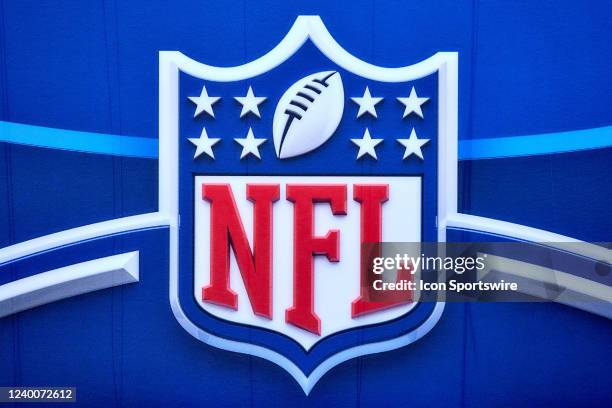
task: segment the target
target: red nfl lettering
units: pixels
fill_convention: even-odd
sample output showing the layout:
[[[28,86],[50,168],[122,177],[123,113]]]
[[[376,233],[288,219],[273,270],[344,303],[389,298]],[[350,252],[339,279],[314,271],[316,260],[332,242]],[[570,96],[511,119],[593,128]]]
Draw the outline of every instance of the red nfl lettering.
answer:
[[[253,311],[256,315],[272,319],[273,230],[274,206],[280,195],[280,186],[276,184],[246,184],[246,197],[253,205],[253,250],[249,244],[244,226],[230,184],[203,184],[202,185],[202,199],[210,203],[210,284],[202,288],[202,301],[238,310],[238,297],[230,286],[230,247],[233,252]],[[285,322],[315,334],[321,335],[321,320],[315,311],[314,298],[314,257],[323,255],[331,262],[338,262],[340,258],[340,230],[330,230],[323,236],[315,236],[315,223],[314,204],[319,203],[328,203],[333,216],[347,215],[347,184],[286,184],[286,199],[293,203],[293,305],[285,310]],[[353,189],[353,199],[360,204],[360,244],[377,243],[382,240],[382,207],[389,197],[389,184],[354,184]],[[373,302],[365,299],[363,294],[352,302],[351,309],[353,318],[372,313],[394,306],[398,302]]]

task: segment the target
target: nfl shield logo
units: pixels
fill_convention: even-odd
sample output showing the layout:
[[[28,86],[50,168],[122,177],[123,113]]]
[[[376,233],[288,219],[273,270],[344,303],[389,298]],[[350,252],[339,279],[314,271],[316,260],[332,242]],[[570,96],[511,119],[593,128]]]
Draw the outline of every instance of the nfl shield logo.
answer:
[[[341,48],[316,16],[299,17],[289,33],[274,49],[259,59],[238,67],[216,67],[197,62],[178,52],[160,52],[160,210],[171,218],[170,297],[173,312],[182,326],[196,338],[215,347],[262,357],[284,367],[308,393],[325,372],[347,359],[397,348],[420,339],[436,324],[442,312],[443,303],[373,302],[362,296],[360,266],[363,243],[444,241],[446,215],[456,212],[457,146],[457,54],[444,52],[405,68],[383,68],[361,61]]]

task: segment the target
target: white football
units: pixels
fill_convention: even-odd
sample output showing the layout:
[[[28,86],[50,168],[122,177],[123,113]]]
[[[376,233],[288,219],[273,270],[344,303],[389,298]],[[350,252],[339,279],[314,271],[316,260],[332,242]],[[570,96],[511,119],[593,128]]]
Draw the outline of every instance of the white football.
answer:
[[[313,74],[301,79],[292,85],[283,95],[278,103],[274,114],[273,125],[273,138],[277,157],[283,159],[302,155],[319,147],[331,137],[339,125],[344,109],[344,93],[342,81],[339,73],[335,71],[326,71]]]

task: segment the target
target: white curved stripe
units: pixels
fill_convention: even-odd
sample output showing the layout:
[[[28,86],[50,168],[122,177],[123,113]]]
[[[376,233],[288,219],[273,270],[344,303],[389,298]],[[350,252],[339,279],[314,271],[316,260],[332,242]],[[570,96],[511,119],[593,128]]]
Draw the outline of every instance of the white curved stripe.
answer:
[[[446,227],[473,230],[479,232],[484,232],[530,242],[537,243],[586,257],[594,260],[608,263],[612,263],[612,251],[604,247],[582,241],[566,236],[543,230],[522,225],[489,218],[466,214],[455,213],[448,216],[445,221]],[[580,243],[580,245],[567,245],[567,243]]]
[[[510,281],[517,282],[519,291],[530,295],[568,305],[612,319],[612,287],[561,271],[487,253],[486,269],[479,274],[479,280],[488,275],[497,281],[510,275]],[[553,285],[553,289],[560,289],[562,290],[551,299],[550,287],[546,285]],[[517,277],[522,279],[518,282]]]
[[[500,272],[524,277],[534,283],[528,286],[532,289],[528,294],[537,295],[534,291],[538,283],[556,283],[562,285],[567,293],[554,301],[607,317],[612,319],[612,309],[609,305],[612,300],[612,288],[606,285],[560,271],[549,269],[519,261],[488,255],[488,263],[495,259],[495,265]],[[539,244],[608,264],[612,264],[612,250],[563,235],[514,223],[472,215],[455,213],[450,215],[444,222],[446,227],[470,230],[487,233]],[[556,282],[548,282],[551,276],[555,276]]]
[[[0,249],[0,265],[18,259],[59,247],[104,236],[134,230],[159,226],[165,226],[169,225],[169,219],[160,213],[149,213],[145,214],[116,219],[83,226],[40,237]]]
[[[20,279],[0,286],[0,318],[34,307],[81,294],[134,282],[139,282],[139,253],[136,251],[97,259],[68,266]]]

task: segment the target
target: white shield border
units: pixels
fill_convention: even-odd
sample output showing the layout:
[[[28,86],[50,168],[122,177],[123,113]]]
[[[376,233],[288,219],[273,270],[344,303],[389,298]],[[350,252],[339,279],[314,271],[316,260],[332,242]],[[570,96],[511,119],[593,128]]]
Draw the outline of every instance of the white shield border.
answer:
[[[332,37],[319,16],[299,16],[288,33],[278,45],[262,57],[241,66],[229,67],[216,67],[200,63],[177,51],[159,51],[159,212],[169,219],[170,237],[169,261],[170,265],[170,303],[174,316],[185,330],[200,341],[219,348],[264,358],[284,368],[301,386],[305,394],[309,393],[320,378],[329,370],[342,362],[359,356],[391,350],[407,345],[421,338],[433,328],[441,316],[444,306],[442,302],[437,303],[431,316],[416,330],[391,340],[357,346],[338,352],[319,365],[307,376],[290,360],[273,350],[247,343],[223,339],[206,332],[191,322],[183,312],[178,297],[178,228],[180,221],[178,209],[179,76],[181,71],[199,79],[221,82],[231,82],[251,78],[274,69],[293,55],[309,39],[329,59],[346,70],[367,79],[383,82],[404,82],[419,79],[437,72],[439,76],[438,87],[438,213],[437,217],[438,241],[445,242],[447,219],[457,213],[458,125],[458,54],[454,52],[439,52],[427,59],[413,65],[397,68],[386,68],[373,65],[356,58],[341,47]]]

